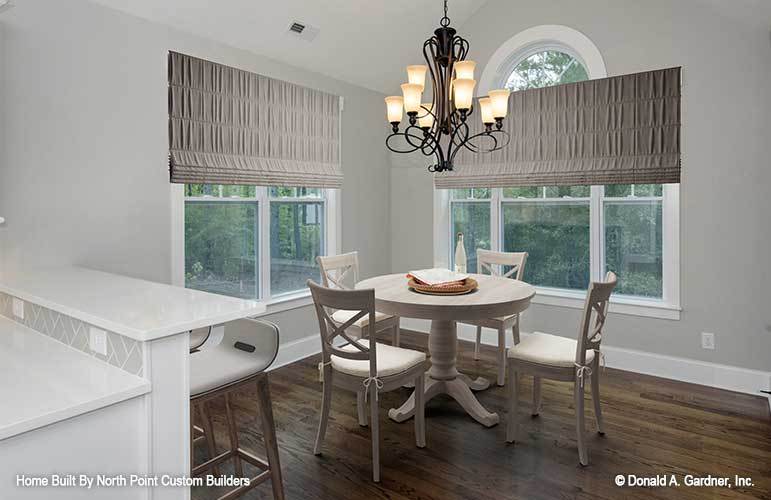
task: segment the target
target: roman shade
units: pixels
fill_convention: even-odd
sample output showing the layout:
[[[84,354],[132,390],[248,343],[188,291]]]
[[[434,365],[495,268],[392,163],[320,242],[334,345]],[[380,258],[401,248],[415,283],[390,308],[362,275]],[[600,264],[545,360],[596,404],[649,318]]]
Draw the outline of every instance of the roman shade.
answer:
[[[461,151],[456,155],[454,171],[435,175],[435,187],[442,188],[533,186],[674,183],[680,182],[681,71],[679,67],[515,92],[509,96],[509,111],[502,128],[511,134],[510,144],[502,149],[490,154]],[[472,133],[482,132],[483,126],[475,112],[468,120]]]
[[[172,183],[196,183],[297,186],[325,188],[341,188],[342,180],[339,146],[340,98],[334,95],[171,51],[168,58],[169,154],[170,178]]]

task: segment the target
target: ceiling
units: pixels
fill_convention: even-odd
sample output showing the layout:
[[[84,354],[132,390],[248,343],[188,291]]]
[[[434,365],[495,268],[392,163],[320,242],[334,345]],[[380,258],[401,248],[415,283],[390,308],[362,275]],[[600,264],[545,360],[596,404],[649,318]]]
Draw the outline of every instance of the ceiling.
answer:
[[[368,88],[389,94],[400,92],[398,85],[406,80],[405,65],[422,63],[422,43],[438,26],[442,13],[442,0],[283,0],[279,1],[257,0],[99,0],[92,0],[97,3],[188,32]],[[488,0],[449,0],[449,13],[453,26],[460,26]],[[287,33],[292,21],[304,22],[321,30],[315,40],[309,42]]]

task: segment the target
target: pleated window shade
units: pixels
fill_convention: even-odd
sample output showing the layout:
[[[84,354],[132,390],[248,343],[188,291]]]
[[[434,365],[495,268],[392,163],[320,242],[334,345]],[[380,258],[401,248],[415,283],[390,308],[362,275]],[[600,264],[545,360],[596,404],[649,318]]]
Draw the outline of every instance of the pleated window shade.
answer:
[[[453,171],[435,175],[435,187],[443,188],[626,184],[680,183],[681,71],[679,67],[515,92],[510,95],[508,114],[502,127],[511,134],[511,142],[500,151],[488,154],[464,150],[458,153]],[[484,130],[477,112],[468,118],[472,134]]]
[[[172,183],[194,183],[295,186],[325,188],[341,188],[343,178],[340,161],[339,115],[339,97],[334,95],[171,51],[168,58],[169,79],[169,150],[170,176]]]

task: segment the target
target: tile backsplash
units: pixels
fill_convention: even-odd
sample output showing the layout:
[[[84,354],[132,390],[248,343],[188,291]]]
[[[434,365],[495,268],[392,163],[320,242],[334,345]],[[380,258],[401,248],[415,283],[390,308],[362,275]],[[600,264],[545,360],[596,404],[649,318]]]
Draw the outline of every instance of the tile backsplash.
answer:
[[[106,356],[93,352],[89,347],[89,329],[93,325],[30,302],[24,301],[24,320],[14,317],[12,305],[13,296],[0,292],[0,314],[83,352],[137,376],[143,376],[143,343],[137,341],[110,331],[106,331],[107,343]]]

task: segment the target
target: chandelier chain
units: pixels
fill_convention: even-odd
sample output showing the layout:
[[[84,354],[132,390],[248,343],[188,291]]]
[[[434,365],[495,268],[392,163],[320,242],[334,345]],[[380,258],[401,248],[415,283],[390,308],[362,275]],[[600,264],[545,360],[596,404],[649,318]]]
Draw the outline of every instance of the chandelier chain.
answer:
[[[446,27],[450,25],[450,20],[448,16],[447,17],[448,9],[448,0],[444,0],[444,15],[440,22],[440,23],[442,27]]]

